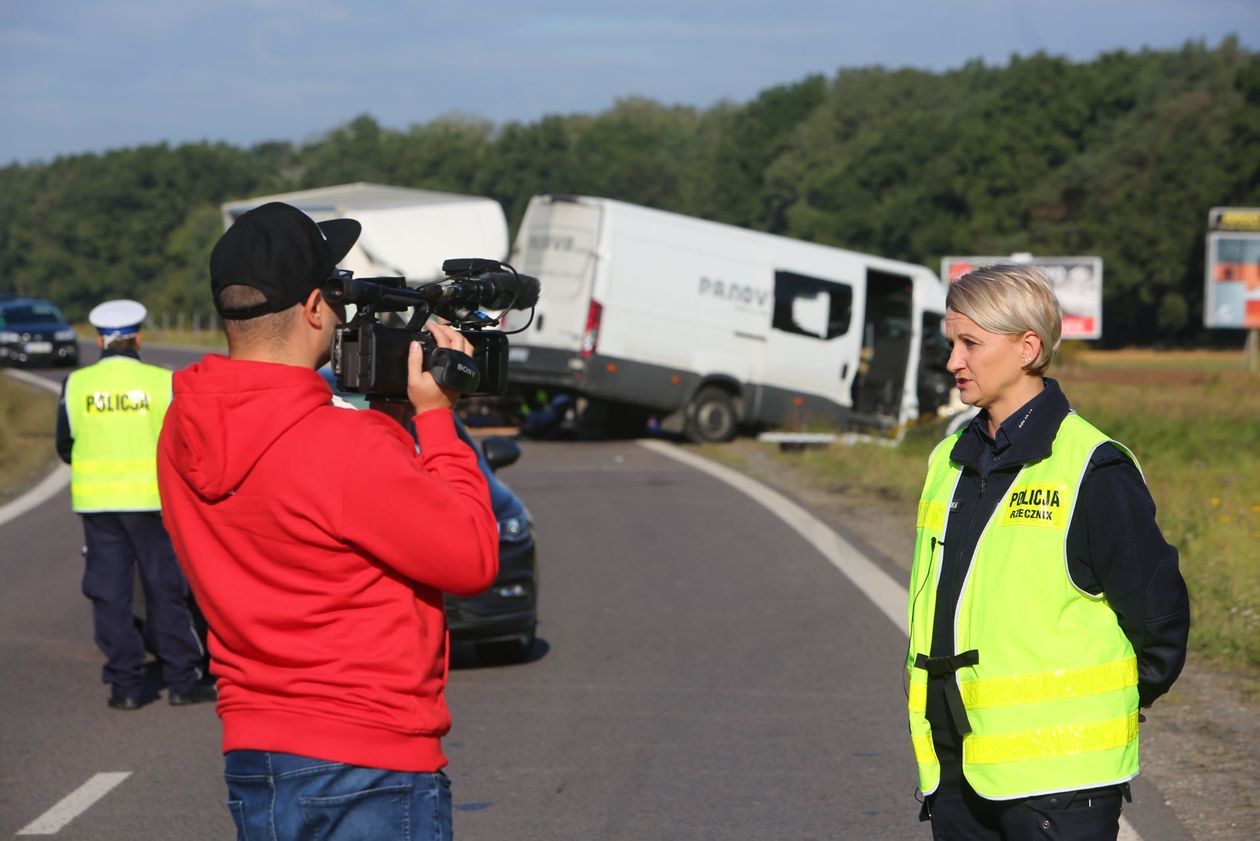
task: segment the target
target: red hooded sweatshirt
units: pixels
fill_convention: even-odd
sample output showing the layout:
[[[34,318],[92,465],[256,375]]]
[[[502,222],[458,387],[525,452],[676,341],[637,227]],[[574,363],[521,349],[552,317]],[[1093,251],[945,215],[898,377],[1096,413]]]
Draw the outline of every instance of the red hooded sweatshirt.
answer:
[[[218,684],[224,751],[243,749],[274,751],[391,770],[433,772],[446,765],[439,740],[451,727],[444,694],[449,659],[442,593],[474,594],[490,587],[498,571],[497,531],[485,480],[469,447],[457,437],[451,411],[433,409],[414,418],[423,456],[403,428],[379,413],[332,406],[330,389],[315,371],[288,365],[242,361],[212,355],[174,375],[174,398],[159,441],[158,470],[164,519],[181,564],[210,627],[209,648]]]

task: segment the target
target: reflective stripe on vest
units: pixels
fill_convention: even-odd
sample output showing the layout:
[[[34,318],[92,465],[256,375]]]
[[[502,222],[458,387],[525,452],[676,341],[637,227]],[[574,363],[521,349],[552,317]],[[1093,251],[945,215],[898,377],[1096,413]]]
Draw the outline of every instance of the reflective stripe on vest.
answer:
[[[1004,799],[1105,785],[1131,779],[1138,771],[1136,657],[1106,600],[1077,589],[1067,573],[1066,542],[1080,484],[1095,448],[1110,439],[1073,413],[1059,426],[1050,457],[1022,468],[989,519],[973,554],[955,615],[955,652],[979,651],[978,663],[958,669],[954,675],[972,731],[963,738],[963,769],[968,781],[982,797]],[[910,729],[922,792],[931,793],[939,786],[940,770],[926,716],[928,674],[914,665],[917,655],[930,653],[946,515],[962,470],[948,459],[961,432],[943,441],[933,452],[919,508],[909,611],[910,644],[908,660]]]
[[[65,388],[65,407],[73,438],[71,492],[74,511],[84,513],[107,511],[146,511],[161,510],[156,477],[156,447],[163,420],[171,399],[171,372],[124,356],[113,356],[71,374]]]

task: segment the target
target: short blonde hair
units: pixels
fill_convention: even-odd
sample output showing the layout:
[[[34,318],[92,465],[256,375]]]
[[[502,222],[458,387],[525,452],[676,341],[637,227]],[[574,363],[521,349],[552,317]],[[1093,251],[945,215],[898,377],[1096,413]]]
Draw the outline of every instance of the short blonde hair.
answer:
[[[1043,270],[1039,267],[1026,265],[995,264],[978,268],[951,283],[948,288],[946,306],[968,317],[984,330],[994,333],[1015,336],[1030,330],[1040,338],[1042,347],[1039,355],[1027,367],[1031,374],[1042,375],[1049,366],[1060,345],[1062,326],[1062,310]]]

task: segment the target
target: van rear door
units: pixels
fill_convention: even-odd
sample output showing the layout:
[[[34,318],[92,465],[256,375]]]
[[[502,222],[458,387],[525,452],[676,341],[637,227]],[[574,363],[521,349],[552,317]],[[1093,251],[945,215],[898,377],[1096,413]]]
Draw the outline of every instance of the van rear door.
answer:
[[[597,247],[601,221],[601,209],[599,205],[565,197],[537,196],[532,198],[522,223],[511,262],[520,272],[540,278],[541,290],[533,324],[525,332],[511,338],[514,346],[543,348],[580,353],[590,314],[592,291],[597,263]],[[522,315],[513,313],[507,328],[514,329]]]

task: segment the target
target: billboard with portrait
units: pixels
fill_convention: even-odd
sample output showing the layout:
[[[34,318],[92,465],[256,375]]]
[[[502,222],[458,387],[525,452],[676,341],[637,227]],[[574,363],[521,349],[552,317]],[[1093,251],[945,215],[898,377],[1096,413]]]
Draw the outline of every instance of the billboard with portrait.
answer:
[[[1008,256],[981,256],[947,257],[942,259],[941,277],[944,282],[950,282],[979,267],[998,263],[1032,265],[1042,268],[1055,292],[1063,312],[1062,339],[1095,340],[1102,336],[1102,258],[1092,256],[1050,257],[1017,254]]]

